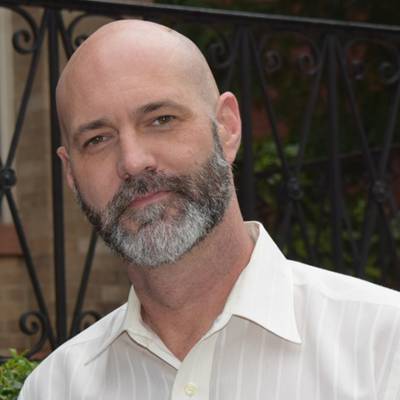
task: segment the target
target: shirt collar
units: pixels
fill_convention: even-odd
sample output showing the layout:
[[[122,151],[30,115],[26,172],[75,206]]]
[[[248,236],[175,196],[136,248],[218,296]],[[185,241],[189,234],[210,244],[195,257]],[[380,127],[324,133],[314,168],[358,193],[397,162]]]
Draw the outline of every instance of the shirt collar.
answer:
[[[87,330],[97,328],[100,334],[91,340],[91,344],[87,351],[87,356],[84,364],[87,365],[102,353],[125,331],[124,323],[126,318],[129,313],[127,304],[125,304],[99,321]],[[88,331],[84,331],[81,336],[83,336]],[[112,321],[104,321],[107,319],[112,319]],[[115,315],[115,317],[111,318],[109,317]],[[100,326],[102,323],[103,327]],[[80,336],[79,334],[76,339]]]
[[[260,223],[256,222],[246,222],[246,226],[255,242],[255,246],[248,264],[242,271],[229,296],[222,313],[206,336],[217,330],[221,329],[233,315],[245,318],[259,325],[263,328],[287,340],[299,344],[301,340],[298,330],[295,317],[292,274],[284,256]],[[140,310],[140,303],[132,286],[128,300],[128,305],[123,318],[116,326],[104,333],[103,339],[88,359],[87,363],[99,355],[119,337],[122,333],[126,332],[140,344],[146,347],[155,346],[162,352],[164,357],[171,358],[169,362],[173,365],[178,364],[176,359],[157,336],[142,321]]]
[[[160,357],[176,368],[180,366],[180,361],[174,356],[157,335],[146,326],[143,321],[141,315],[141,309],[140,302],[132,286],[130,290],[127,304],[125,304],[123,313],[119,319],[112,324],[108,324],[102,333],[91,346],[94,350],[89,350],[89,354],[86,361],[87,365],[102,353],[115,341],[123,334],[127,334],[136,342],[140,345],[149,349],[154,353],[158,354]]]
[[[267,330],[287,340],[300,344],[301,340],[297,326],[295,315],[292,273],[286,259],[260,223],[256,222],[247,222],[246,225],[255,242],[255,246],[248,264],[243,270],[229,296],[222,314],[227,316],[234,315],[250,320]]]

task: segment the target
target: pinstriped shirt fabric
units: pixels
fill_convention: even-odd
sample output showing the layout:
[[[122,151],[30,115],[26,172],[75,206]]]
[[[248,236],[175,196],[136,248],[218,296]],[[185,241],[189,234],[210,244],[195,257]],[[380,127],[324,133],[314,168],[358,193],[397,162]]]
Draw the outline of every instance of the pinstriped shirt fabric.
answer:
[[[91,399],[152,400],[365,400],[400,400],[400,293],[359,280],[287,260],[278,249],[259,223],[247,223],[256,242],[251,259],[236,283],[221,314],[204,337],[194,347],[183,361],[178,360],[141,320],[139,302],[132,288],[127,303],[57,349],[29,376],[20,395],[19,400],[87,400]]]

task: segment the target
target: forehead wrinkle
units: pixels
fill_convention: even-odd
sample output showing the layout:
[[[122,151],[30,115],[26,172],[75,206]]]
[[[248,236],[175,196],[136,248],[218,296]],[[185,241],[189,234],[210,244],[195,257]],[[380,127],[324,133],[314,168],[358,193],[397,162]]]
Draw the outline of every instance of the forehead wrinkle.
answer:
[[[190,111],[189,109],[182,104],[173,100],[167,99],[163,99],[156,101],[147,103],[141,106],[137,109],[133,111],[133,115],[136,116],[145,115],[164,108],[168,108],[178,110],[184,113],[189,113]]]
[[[90,131],[101,129],[106,127],[110,127],[110,123],[108,119],[104,118],[100,118],[95,120],[84,123],[78,126],[72,133],[72,138],[74,142],[84,133]]]

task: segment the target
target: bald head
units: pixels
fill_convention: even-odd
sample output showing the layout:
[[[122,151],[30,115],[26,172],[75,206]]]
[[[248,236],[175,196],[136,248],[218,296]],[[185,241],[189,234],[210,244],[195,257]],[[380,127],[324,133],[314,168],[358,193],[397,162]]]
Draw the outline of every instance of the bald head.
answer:
[[[179,76],[179,80],[196,93],[203,101],[212,117],[219,95],[215,80],[203,55],[194,43],[186,37],[171,29],[155,23],[138,20],[121,20],[104,25],[94,33],[75,51],[61,75],[57,88],[57,103],[63,135],[66,133],[66,111],[82,86],[83,81],[90,85],[112,85],[114,81],[118,81],[121,68],[129,68],[132,75],[143,73],[143,67],[152,75],[154,80],[170,75]]]

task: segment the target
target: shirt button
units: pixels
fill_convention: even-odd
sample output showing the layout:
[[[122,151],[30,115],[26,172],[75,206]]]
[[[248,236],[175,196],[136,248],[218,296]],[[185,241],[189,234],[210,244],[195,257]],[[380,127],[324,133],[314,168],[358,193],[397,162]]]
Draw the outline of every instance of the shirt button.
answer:
[[[198,390],[198,387],[193,383],[189,383],[184,386],[184,390],[185,394],[189,397],[195,396]]]

